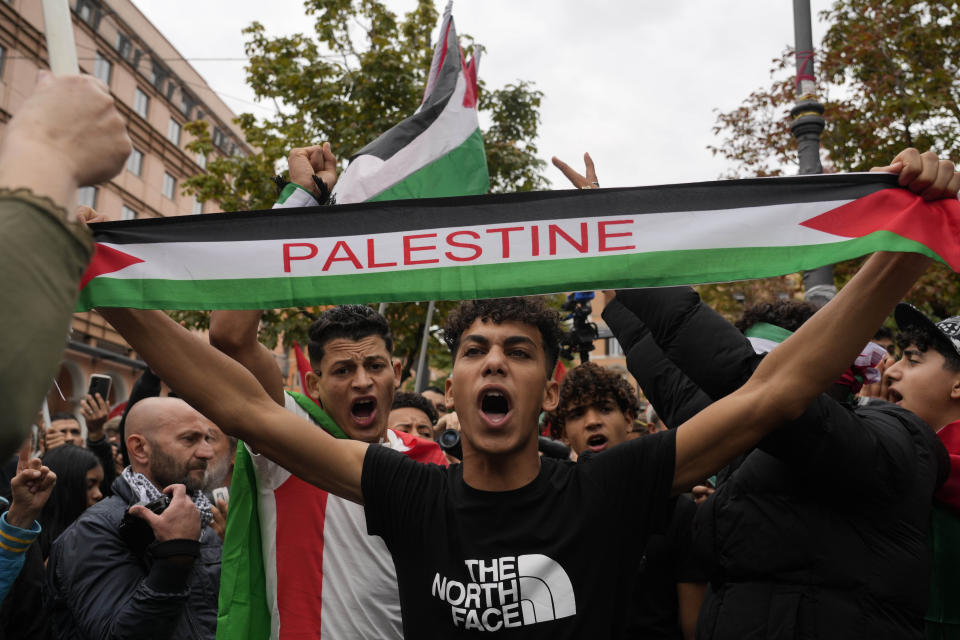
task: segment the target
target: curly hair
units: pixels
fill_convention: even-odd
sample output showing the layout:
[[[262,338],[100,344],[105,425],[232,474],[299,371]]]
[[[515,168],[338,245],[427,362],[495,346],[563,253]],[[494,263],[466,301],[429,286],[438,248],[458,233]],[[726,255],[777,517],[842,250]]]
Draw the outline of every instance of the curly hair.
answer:
[[[537,327],[541,335],[545,354],[547,375],[551,375],[559,355],[561,332],[559,325],[559,314],[548,306],[542,297],[515,297],[509,298],[464,301],[448,315],[443,334],[443,338],[455,360],[462,334],[478,319],[484,322],[490,321],[496,324],[512,321]]]
[[[364,305],[338,305],[325,311],[310,326],[308,351],[312,366],[317,369],[323,357],[325,343],[338,338],[344,338],[355,341],[373,335],[381,337],[385,342],[388,353],[392,353],[393,340],[387,320],[372,308]]]
[[[944,357],[944,369],[953,372],[960,372],[960,356],[942,340],[922,328],[910,325],[896,335],[896,342],[902,351],[912,345],[924,353],[931,348]]]
[[[742,332],[760,322],[772,324],[792,332],[797,330],[805,322],[819,309],[813,303],[790,300],[780,300],[771,303],[766,302],[753,305],[744,310],[743,316],[734,324]]]
[[[568,372],[562,383],[557,409],[548,413],[547,418],[550,428],[551,438],[561,439],[565,432],[565,423],[568,412],[575,407],[594,404],[605,399],[612,399],[624,414],[637,415],[639,405],[637,397],[630,385],[620,374],[600,366],[592,362],[585,362]]]
[[[401,408],[412,408],[420,410],[427,416],[432,425],[436,425],[439,416],[433,404],[419,393],[413,392],[396,391],[395,393],[391,410]]]

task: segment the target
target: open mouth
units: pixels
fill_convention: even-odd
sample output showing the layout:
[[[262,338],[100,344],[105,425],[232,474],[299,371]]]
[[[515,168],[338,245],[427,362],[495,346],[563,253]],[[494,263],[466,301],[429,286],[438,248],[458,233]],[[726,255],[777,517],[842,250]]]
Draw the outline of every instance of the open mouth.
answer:
[[[351,405],[351,416],[356,423],[362,426],[370,425],[376,413],[376,400],[368,397],[354,400]]]
[[[511,409],[509,399],[504,392],[496,390],[488,390],[482,393],[480,400],[480,411],[488,421],[494,424],[498,424],[504,420]]]
[[[593,434],[587,440],[587,448],[593,451],[600,451],[606,448],[608,438],[602,434]]]
[[[891,388],[887,390],[886,399],[888,401],[895,404],[899,404],[903,399],[902,395],[894,389]]]

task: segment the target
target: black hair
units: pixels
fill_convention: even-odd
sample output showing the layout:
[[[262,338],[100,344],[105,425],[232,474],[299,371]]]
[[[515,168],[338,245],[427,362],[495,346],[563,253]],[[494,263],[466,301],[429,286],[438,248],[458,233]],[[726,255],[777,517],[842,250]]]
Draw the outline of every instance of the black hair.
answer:
[[[310,327],[308,350],[312,366],[317,371],[324,354],[324,348],[327,342],[340,337],[355,341],[373,335],[381,337],[385,343],[388,353],[392,353],[393,341],[389,326],[385,318],[371,307],[352,304],[354,305],[340,305],[324,311]]]
[[[72,444],[66,444],[48,451],[42,458],[43,464],[56,474],[56,483],[49,498],[43,508],[39,520],[41,525],[40,544],[44,560],[49,555],[50,547],[57,537],[80,516],[87,507],[87,488],[86,475],[93,468],[100,465],[100,461],[95,454],[87,449],[78,447]]]
[[[931,348],[944,357],[944,369],[956,373],[960,373],[960,357],[954,349],[946,343],[946,339],[940,339],[921,327],[909,326],[897,334],[896,341],[901,351],[913,345],[921,352],[925,352]]]
[[[636,417],[639,405],[638,399],[632,388],[622,375],[591,362],[585,362],[568,372],[561,386],[558,407],[548,415],[551,435],[554,439],[561,439],[564,435],[566,418],[569,410],[576,406],[589,405],[609,398],[614,401],[624,414],[631,414]]]
[[[872,340],[881,340],[885,339],[894,340],[894,336],[893,332],[890,328],[885,326],[881,326],[875,333]]]
[[[443,390],[436,386],[432,385],[425,387],[424,391],[430,391],[434,392],[439,393],[443,396],[445,394],[444,390]]]
[[[549,307],[542,297],[516,297],[508,298],[464,301],[448,315],[443,334],[443,338],[455,361],[462,333],[478,319],[484,322],[491,321],[496,324],[512,321],[537,327],[541,335],[546,358],[547,376],[551,376],[559,355],[561,332],[558,313]]]
[[[75,415],[71,413],[67,412],[58,412],[50,416],[50,420],[51,422],[59,420],[71,420],[76,421],[79,425],[80,421],[79,418]]]
[[[797,330],[805,322],[816,313],[818,307],[811,303],[792,300],[779,300],[775,302],[759,303],[745,309],[742,317],[734,325],[743,333],[755,324],[763,322],[777,326],[792,332]]]
[[[436,425],[438,418],[438,414],[433,404],[419,393],[412,392],[396,391],[394,397],[391,409],[406,408],[412,408],[420,410],[427,416],[431,424]]]

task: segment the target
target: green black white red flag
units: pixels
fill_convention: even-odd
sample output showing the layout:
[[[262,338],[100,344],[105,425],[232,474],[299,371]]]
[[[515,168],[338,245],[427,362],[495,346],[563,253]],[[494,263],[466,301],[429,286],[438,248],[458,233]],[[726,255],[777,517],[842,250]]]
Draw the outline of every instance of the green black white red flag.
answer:
[[[619,288],[726,281],[782,275],[883,250],[920,252],[960,270],[960,201],[926,202],[896,184],[896,176],[873,173],[772,178],[619,189],[557,191],[397,201],[105,223],[94,226],[97,250],[81,287],[79,309],[103,306],[174,309],[273,308],[326,303],[463,299],[602,288]]]
[[[477,116],[477,57],[465,63],[458,40],[449,4],[444,14],[421,106],[414,114],[393,127],[351,157],[349,166],[339,179],[332,193],[332,202],[341,204],[413,198],[455,196],[485,193],[490,188],[483,142]]]

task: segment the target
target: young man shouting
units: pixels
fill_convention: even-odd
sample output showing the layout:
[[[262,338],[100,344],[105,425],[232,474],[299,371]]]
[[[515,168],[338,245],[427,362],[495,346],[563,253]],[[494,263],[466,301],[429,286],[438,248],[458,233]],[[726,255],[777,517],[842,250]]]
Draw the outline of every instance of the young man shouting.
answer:
[[[462,430],[463,464],[450,469],[417,463],[386,448],[334,438],[277,405],[244,368],[189,334],[161,312],[106,309],[102,312],[165,381],[221,427],[308,482],[337,495],[365,505],[368,531],[382,536],[395,559],[406,638],[457,638],[481,630],[531,638],[614,637],[622,633],[639,557],[624,557],[622,550],[645,540],[665,524],[672,494],[686,490],[753,445],[778,426],[798,416],[844,369],[930,261],[919,254],[875,254],[830,304],[763,361],[742,389],[716,402],[677,429],[627,442],[611,450],[602,461],[579,464],[543,459],[538,455],[538,415],[557,407],[558,384],[549,378],[559,351],[557,317],[535,300],[465,302],[450,319],[444,336],[454,355],[452,380],[447,382],[447,398],[456,408]],[[434,543],[425,553],[420,542],[427,530]]]
[[[664,532],[651,534],[645,547],[636,545],[624,548],[624,554],[642,553],[625,637],[670,640],[693,639],[705,588],[705,579],[693,555],[691,536],[696,507],[691,499],[676,495],[668,527]],[[562,440],[586,463],[588,456],[606,451],[628,441],[637,411],[637,396],[623,377],[592,362],[586,362],[568,372],[562,383],[558,408],[550,416],[552,436]]]

